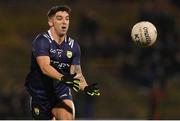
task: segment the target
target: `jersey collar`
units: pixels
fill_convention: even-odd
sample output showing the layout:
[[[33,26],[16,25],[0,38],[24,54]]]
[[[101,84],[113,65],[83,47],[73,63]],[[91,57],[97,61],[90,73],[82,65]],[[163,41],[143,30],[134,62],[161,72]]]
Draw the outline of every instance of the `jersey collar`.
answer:
[[[50,30],[48,30],[48,33],[52,41],[53,40],[55,39],[53,38]],[[63,41],[67,42],[67,36],[65,36],[65,40]]]
[[[50,30],[48,30],[48,33],[52,41],[53,39],[54,41],[54,39],[51,34]]]

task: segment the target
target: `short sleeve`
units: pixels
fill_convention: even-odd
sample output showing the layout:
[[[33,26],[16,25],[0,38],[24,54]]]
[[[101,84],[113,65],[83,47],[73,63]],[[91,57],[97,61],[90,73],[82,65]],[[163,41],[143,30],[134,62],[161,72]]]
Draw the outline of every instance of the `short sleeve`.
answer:
[[[80,47],[78,43],[75,43],[74,47],[75,45],[74,50],[75,48],[74,52],[74,56],[72,61],[72,65],[80,65],[80,60],[81,54]]]
[[[49,48],[50,44],[49,46],[50,43],[48,39],[44,37],[37,37],[33,42],[32,44],[32,48],[33,54],[35,57],[42,56],[49,56]]]

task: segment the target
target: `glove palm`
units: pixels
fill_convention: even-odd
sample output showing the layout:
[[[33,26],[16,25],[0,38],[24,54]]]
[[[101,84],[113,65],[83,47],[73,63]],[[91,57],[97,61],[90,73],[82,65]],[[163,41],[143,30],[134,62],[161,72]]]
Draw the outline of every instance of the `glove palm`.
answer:
[[[61,79],[63,83],[64,83],[68,86],[72,88],[74,91],[78,92],[80,89],[80,80],[75,78],[73,78],[77,75],[75,74],[67,74],[69,75],[64,75]]]

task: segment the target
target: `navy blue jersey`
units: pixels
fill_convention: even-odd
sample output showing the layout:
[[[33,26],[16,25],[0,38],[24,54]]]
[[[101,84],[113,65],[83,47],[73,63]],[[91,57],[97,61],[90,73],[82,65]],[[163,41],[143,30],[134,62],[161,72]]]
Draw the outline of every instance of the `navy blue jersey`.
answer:
[[[38,35],[35,39],[32,44],[32,50],[31,65],[31,69],[28,75],[27,74],[25,86],[32,96],[37,96],[37,94],[42,98],[51,98],[57,92],[53,89],[56,87],[58,82],[58,89],[63,90],[65,90],[69,89],[68,87],[59,81],[56,81],[49,77],[43,74],[40,68],[37,63],[36,58],[36,57],[41,56],[49,56],[50,58],[51,65],[55,68],[62,74],[69,74],[70,72],[70,66],[73,65],[80,65],[80,49],[78,43],[69,37],[66,36],[64,41],[60,44],[57,43],[51,36],[49,31]]]

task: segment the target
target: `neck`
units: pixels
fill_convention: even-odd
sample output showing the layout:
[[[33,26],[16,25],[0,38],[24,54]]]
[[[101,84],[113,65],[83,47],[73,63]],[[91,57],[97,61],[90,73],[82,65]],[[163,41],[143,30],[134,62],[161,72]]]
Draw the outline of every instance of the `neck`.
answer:
[[[58,35],[54,29],[52,28],[50,28],[50,33],[53,39],[59,44],[61,44],[64,40],[66,35]]]

